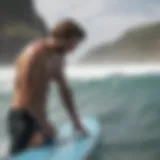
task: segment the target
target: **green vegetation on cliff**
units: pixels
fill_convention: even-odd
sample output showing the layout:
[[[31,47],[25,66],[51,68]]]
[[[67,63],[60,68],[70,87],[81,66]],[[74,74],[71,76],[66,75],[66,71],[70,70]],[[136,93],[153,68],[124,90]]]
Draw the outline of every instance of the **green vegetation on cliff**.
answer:
[[[12,63],[12,62],[16,55],[23,46],[31,40],[37,37],[43,36],[46,32],[46,27],[43,21],[37,14],[35,11],[33,1],[31,0],[17,0],[13,1],[9,0],[1,0],[0,3],[0,60],[1,64],[4,63]]]
[[[86,55],[80,62],[80,63],[87,64],[93,64],[118,63],[136,63],[155,62],[160,61],[160,22],[156,22],[158,23],[147,24],[131,29],[125,32],[123,36],[119,37],[119,39],[112,43],[108,44],[109,43],[103,44],[95,48],[90,50]]]

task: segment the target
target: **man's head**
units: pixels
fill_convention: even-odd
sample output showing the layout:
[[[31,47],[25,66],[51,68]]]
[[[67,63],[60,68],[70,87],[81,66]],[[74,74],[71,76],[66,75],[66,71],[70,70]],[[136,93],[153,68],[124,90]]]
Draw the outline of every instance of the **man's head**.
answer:
[[[73,20],[69,19],[67,20],[65,20],[60,22],[52,29],[51,33],[54,39],[56,39],[56,40],[62,48],[63,51],[66,52],[71,51],[76,48],[77,45],[84,40],[85,36],[86,38],[85,32],[81,26]]]

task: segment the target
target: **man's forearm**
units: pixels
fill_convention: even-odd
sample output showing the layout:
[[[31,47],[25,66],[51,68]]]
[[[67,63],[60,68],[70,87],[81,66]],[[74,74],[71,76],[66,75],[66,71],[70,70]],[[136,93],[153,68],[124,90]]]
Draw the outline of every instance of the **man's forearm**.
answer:
[[[41,126],[44,127],[45,127],[45,126],[47,122],[46,114],[42,112],[39,112],[37,115],[37,119],[38,119]]]
[[[71,91],[66,91],[64,92],[63,90],[62,95],[62,97],[69,113],[73,123],[74,123],[75,126],[78,126],[80,124],[79,115],[77,113],[76,108],[74,103],[73,98]]]
[[[73,123],[75,126],[76,127],[80,126],[80,119],[77,113],[76,108],[74,103],[72,91],[67,82],[63,73],[59,73],[61,74],[59,75],[57,81],[59,85],[60,92],[62,100],[63,100],[64,104],[67,108],[67,112],[68,111]]]

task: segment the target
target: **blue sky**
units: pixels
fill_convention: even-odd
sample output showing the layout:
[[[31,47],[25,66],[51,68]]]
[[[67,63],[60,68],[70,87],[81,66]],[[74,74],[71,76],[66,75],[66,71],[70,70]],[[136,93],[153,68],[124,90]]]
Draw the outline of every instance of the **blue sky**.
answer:
[[[88,40],[82,48],[84,49],[92,47],[96,44],[101,43],[104,41],[110,41],[114,40],[122,34],[127,29],[141,24],[160,20],[160,0],[35,0],[36,8],[39,13],[45,20],[48,26],[48,27],[52,27],[57,21],[66,17],[72,17],[77,19],[86,29],[88,33]]]

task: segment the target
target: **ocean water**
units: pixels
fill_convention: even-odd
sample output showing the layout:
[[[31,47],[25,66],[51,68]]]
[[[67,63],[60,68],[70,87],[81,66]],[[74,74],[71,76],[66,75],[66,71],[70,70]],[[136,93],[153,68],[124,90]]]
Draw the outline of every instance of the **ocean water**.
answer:
[[[160,160],[160,66],[129,66],[111,67],[107,66],[99,67],[71,67],[66,70],[66,72],[69,77],[69,81],[74,91],[77,108],[82,116],[94,116],[98,118],[101,124],[102,130],[100,140],[95,152],[91,155],[90,159],[95,160],[145,160]],[[0,71],[0,144],[0,154],[3,155],[5,151],[5,144],[8,139],[5,120],[6,115],[12,95],[12,87],[13,69],[9,68],[2,68],[1,66]],[[58,90],[56,86],[52,85],[48,98],[48,113],[50,120],[54,122],[58,126],[65,122],[68,117],[58,95]]]

